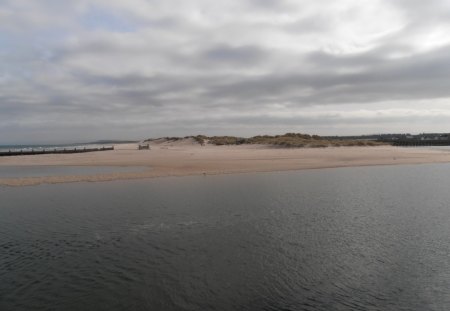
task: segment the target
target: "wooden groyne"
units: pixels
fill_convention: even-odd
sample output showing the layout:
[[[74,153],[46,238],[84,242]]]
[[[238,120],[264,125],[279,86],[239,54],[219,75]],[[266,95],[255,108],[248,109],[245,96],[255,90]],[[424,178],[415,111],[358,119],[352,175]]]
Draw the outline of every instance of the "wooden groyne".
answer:
[[[67,154],[82,153],[114,150],[113,145],[112,147],[90,148],[64,148],[44,149],[32,150],[34,149],[28,150],[14,150],[4,151],[0,152],[0,157],[5,156],[13,156],[30,155],[53,154]]]

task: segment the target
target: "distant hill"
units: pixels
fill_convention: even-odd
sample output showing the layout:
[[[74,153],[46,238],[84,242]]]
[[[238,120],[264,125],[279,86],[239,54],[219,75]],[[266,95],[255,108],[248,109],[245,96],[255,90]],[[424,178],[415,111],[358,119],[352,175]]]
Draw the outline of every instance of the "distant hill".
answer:
[[[137,143],[140,141],[134,140],[97,140],[99,141],[89,142],[89,144],[113,144],[130,143]]]

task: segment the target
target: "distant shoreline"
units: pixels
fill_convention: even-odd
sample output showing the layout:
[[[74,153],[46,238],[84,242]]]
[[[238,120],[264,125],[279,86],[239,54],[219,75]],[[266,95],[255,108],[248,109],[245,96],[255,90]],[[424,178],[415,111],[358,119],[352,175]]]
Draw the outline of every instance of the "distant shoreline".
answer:
[[[82,175],[11,178],[0,178],[0,185],[7,186],[23,186],[75,182],[94,182],[176,176],[225,174],[282,171],[312,169],[347,167],[385,165],[436,163],[450,163],[450,152],[442,150],[421,148],[403,148],[388,146],[366,147],[293,148],[283,148],[259,145],[219,146],[208,145],[202,146],[189,140],[179,142],[155,142],[150,144],[150,150],[137,150],[137,144],[123,144],[115,146],[115,150],[80,154],[63,154],[24,156],[16,156],[0,158],[0,167],[5,166],[125,166],[144,167],[141,172],[99,174],[86,176]]]

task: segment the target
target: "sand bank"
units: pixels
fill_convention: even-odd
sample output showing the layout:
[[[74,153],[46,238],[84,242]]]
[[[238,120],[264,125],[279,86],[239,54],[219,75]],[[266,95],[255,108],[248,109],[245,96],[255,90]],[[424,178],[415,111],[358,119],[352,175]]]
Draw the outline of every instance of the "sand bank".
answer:
[[[8,157],[0,158],[0,166],[139,166],[143,167],[142,172],[118,173],[92,175],[32,177],[16,178],[0,178],[0,185],[14,186],[35,185],[43,183],[58,183],[87,181],[87,182],[160,177],[167,176],[184,176],[188,175],[240,173],[329,168],[359,166],[436,163],[443,163],[450,162],[450,151],[419,148],[402,148],[389,146],[369,147],[346,147],[290,149],[276,148],[269,146],[244,145],[238,146],[202,146],[195,144],[178,144],[153,144],[150,150],[136,150],[136,145],[117,145],[116,150],[81,154],[41,155]]]

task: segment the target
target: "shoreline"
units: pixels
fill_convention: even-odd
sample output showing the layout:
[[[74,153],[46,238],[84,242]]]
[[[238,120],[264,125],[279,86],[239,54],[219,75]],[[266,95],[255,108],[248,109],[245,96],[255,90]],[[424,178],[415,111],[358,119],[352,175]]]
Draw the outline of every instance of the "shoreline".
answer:
[[[81,182],[98,182],[165,177],[176,177],[198,175],[236,174],[247,173],[306,170],[313,169],[419,164],[442,163],[450,163],[450,152],[444,150],[420,148],[405,148],[388,146],[366,147],[349,147],[303,148],[295,149],[256,145],[226,146],[214,146],[182,145],[173,144],[151,146],[151,150],[136,150],[133,145],[123,145],[112,151],[96,152],[85,154],[16,156],[0,159],[0,168],[7,167],[81,166],[144,167],[142,172],[125,172],[84,175],[70,175],[31,177],[0,178],[0,186],[30,186],[42,184],[51,184]]]

